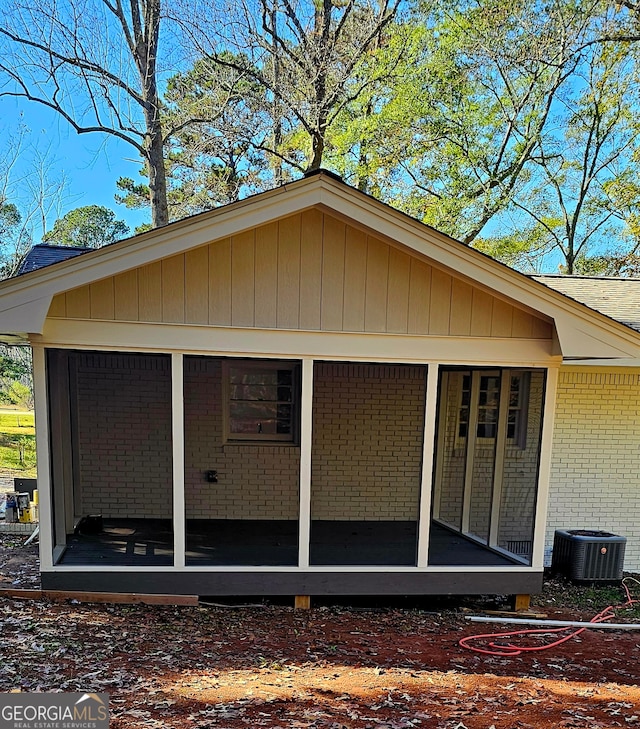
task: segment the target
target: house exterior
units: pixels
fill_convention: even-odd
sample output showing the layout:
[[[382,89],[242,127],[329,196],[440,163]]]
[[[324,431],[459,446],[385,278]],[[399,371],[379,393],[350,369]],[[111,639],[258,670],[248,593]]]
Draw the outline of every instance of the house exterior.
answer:
[[[598,529],[626,536],[625,570],[640,572],[640,460],[638,446],[640,442],[640,370],[638,360],[614,359],[606,364],[599,360],[563,363],[559,373],[551,471],[546,546],[546,560],[549,564],[555,529],[575,528]],[[640,279],[584,276],[536,275],[534,279],[636,330],[640,330]]]
[[[43,588],[195,594],[416,594],[531,593],[541,589],[550,497],[571,506],[565,492],[574,488],[571,460],[589,474],[589,485],[599,480],[597,457],[583,464],[571,438],[591,456],[597,445],[571,432],[571,421],[586,425],[602,385],[613,398],[628,377],[629,392],[639,383],[633,369],[640,360],[640,332],[484,256],[349,187],[325,172],[289,185],[0,283],[0,341],[27,341],[33,348],[41,522],[41,566]],[[575,527],[586,512],[575,509],[557,517],[564,527]]]

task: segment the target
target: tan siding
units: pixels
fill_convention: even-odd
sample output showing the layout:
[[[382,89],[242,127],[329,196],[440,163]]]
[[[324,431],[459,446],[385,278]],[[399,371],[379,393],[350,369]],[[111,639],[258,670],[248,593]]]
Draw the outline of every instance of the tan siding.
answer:
[[[552,327],[550,323],[537,317],[533,317],[532,330],[532,338],[537,339],[551,339],[553,335]]]
[[[318,210],[313,209],[301,213],[301,246],[300,287],[301,292],[300,303],[300,325],[301,329],[317,330],[321,328],[322,267],[323,253],[323,231],[324,215]]]
[[[255,231],[248,232],[232,237],[231,274],[231,322],[233,326],[250,327],[254,326],[255,308]]]
[[[454,278],[452,281],[452,289],[449,333],[453,335],[467,336],[471,334],[471,324],[473,288],[465,282]]]
[[[125,272],[114,277],[114,317],[117,320],[130,321],[136,321],[139,319],[138,270],[134,270]]]
[[[432,267],[415,258],[411,258],[411,265],[409,291],[408,332],[412,334],[427,334],[429,330],[430,308],[430,294]]]
[[[520,336],[524,338],[532,338],[533,317],[528,313],[516,308],[513,308],[512,331],[512,336]]]
[[[372,332],[386,331],[387,323],[387,298],[389,267],[389,245],[369,235],[368,240],[366,266],[367,264],[366,279],[365,314],[365,330]]]
[[[497,299],[494,300],[492,321],[491,336],[498,337],[511,337],[513,329],[513,307],[501,300]]]
[[[113,278],[109,278],[104,280],[96,282],[90,285],[90,297],[91,319],[114,320],[114,285]]]
[[[117,276],[57,296],[48,316],[227,326],[357,332],[403,333],[422,335],[551,339],[552,324],[500,298],[400,247],[314,208]]]
[[[365,323],[366,266],[362,263],[366,261],[367,249],[367,237],[364,232],[348,226],[346,237],[344,287],[344,300],[343,327],[345,331],[359,332],[364,331]]]
[[[90,303],[90,291],[89,286],[85,286],[71,290],[66,293],[66,316],[70,318],[82,318],[87,319],[91,318]]]
[[[300,253],[301,215],[295,215],[280,221],[279,226],[278,259],[277,328],[294,329],[299,328],[300,292]]]
[[[491,327],[493,312],[493,306],[494,298],[488,293],[479,289],[474,289],[473,292],[472,302],[471,331],[474,336],[482,336],[487,337],[491,335]]]
[[[209,313],[209,247],[205,246],[185,253],[185,321],[194,324],[207,324]]]
[[[344,296],[345,224],[325,215],[324,228],[321,311],[321,326],[323,330],[329,330],[338,331],[342,330],[342,321]]]
[[[66,294],[58,294],[53,297],[48,313],[49,317],[66,317]]]
[[[408,255],[391,247],[389,257],[389,273],[387,293],[387,332],[407,333],[408,326],[409,289],[411,260]]]
[[[231,239],[226,239],[209,245],[209,325],[231,325]]]
[[[277,324],[278,284],[278,223],[273,223],[256,229],[255,266],[256,275],[255,286],[255,326],[263,328],[275,328]]]
[[[430,308],[429,333],[436,335],[445,335],[449,334],[451,303],[451,295],[452,279],[448,274],[436,268],[432,270],[430,297]]]
[[[181,255],[173,256],[162,261],[162,302],[163,322],[182,323],[185,321],[185,255]]]
[[[162,266],[161,262],[155,262],[140,268],[138,272],[139,316],[141,321],[153,322],[162,320]]]

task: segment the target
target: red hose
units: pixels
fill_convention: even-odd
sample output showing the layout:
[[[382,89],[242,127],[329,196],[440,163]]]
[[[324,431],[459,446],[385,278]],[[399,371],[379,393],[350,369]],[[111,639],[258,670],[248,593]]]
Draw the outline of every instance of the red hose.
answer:
[[[541,646],[517,646],[510,642],[503,644],[497,644],[493,639],[502,639],[514,636],[555,634],[567,631],[566,627],[551,629],[542,628],[534,629],[523,629],[515,631],[499,633],[480,634],[465,637],[457,642],[460,646],[478,653],[495,656],[514,656],[527,652],[538,652],[550,649],[570,640],[589,628],[583,627],[571,632],[559,639]],[[622,583],[627,598],[626,602],[616,606],[609,606],[591,619],[589,623],[599,623],[611,619],[615,614],[615,610],[630,607],[640,601],[632,598],[626,580],[630,579],[639,584],[637,580],[630,578],[625,578]],[[471,641],[490,640],[486,648],[470,645]]]

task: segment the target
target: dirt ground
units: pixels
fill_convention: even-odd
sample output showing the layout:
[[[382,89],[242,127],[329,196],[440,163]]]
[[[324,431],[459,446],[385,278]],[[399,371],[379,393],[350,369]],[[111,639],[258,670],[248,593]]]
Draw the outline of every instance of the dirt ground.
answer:
[[[315,603],[311,611],[294,611],[290,606],[255,602],[250,606],[201,604],[197,607],[118,606],[7,599],[0,596],[0,691],[85,691],[110,693],[111,726],[120,729],[156,727],[215,729],[266,727],[325,729],[512,729],[582,727],[586,729],[640,726],[640,632],[590,630],[551,650],[506,656],[483,655],[460,647],[458,641],[464,636],[485,632],[506,632],[510,626],[471,623],[464,617],[498,605],[493,600],[375,603],[362,600]],[[551,618],[589,619],[610,599],[621,600],[621,590],[592,591],[551,580],[533,603]],[[35,548],[22,548],[23,538],[0,537],[0,587],[37,587]],[[640,622],[637,616],[623,610],[615,621]],[[512,639],[519,645],[540,645],[542,638]],[[502,646],[508,639],[495,639]]]

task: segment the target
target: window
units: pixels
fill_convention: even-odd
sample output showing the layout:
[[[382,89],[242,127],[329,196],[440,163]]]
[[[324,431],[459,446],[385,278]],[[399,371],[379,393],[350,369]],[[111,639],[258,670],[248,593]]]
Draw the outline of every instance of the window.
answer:
[[[466,438],[468,434],[471,406],[477,407],[476,437],[482,439],[494,439],[497,433],[500,393],[501,372],[492,372],[479,375],[478,389],[474,404],[472,401],[472,377],[470,373],[463,373],[458,416],[458,438]],[[507,439],[521,448],[525,448],[526,430],[529,372],[512,372],[509,378],[510,383],[509,406],[507,429]]]
[[[223,369],[226,389],[226,416],[225,421],[226,439],[230,441],[263,441],[295,442],[297,435],[299,396],[298,398],[299,366],[294,362],[251,360],[227,360]]]

